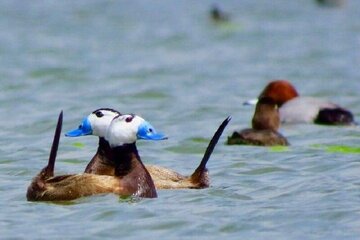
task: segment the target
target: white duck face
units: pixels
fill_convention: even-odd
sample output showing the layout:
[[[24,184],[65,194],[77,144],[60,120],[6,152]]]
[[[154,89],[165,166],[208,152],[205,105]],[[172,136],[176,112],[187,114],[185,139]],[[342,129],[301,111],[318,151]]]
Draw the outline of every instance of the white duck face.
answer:
[[[75,129],[66,133],[65,136],[70,137],[76,137],[80,136],[93,135],[101,137],[105,137],[107,129],[114,117],[115,117],[121,114],[117,111],[112,109],[106,108],[103,108],[96,110],[88,116],[84,118],[82,122],[77,129]]]
[[[108,128],[105,138],[109,143],[111,147],[115,147],[136,142],[137,139],[152,140],[161,140],[168,139],[162,133],[157,133],[154,127],[150,123],[146,121],[142,118],[136,115],[118,115],[113,119]]]

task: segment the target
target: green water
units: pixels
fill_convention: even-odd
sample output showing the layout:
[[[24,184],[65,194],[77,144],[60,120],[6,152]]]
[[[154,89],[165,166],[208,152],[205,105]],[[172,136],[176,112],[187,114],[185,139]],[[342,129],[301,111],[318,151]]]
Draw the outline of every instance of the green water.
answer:
[[[111,239],[115,238],[138,239],[343,239],[357,239],[360,233],[360,158],[359,154],[360,132],[359,127],[330,127],[300,124],[284,126],[280,130],[292,145],[286,148],[266,148],[246,146],[225,146],[226,137],[235,130],[249,127],[254,108],[242,106],[243,101],[257,96],[269,79],[290,79],[301,94],[328,98],[352,110],[359,122],[360,60],[359,50],[360,40],[359,1],[351,0],[342,8],[321,8],[312,1],[259,0],[223,1],[218,4],[231,14],[231,23],[216,24],[209,19],[208,12],[214,1],[16,1],[0,1],[0,154],[0,239]],[[170,167],[184,174],[190,174],[199,162],[210,138],[225,117],[232,114],[232,119],[208,163],[211,179],[211,187],[203,190],[158,191],[158,199],[142,200],[120,199],[113,195],[96,196],[63,203],[32,203],[26,201],[25,194],[30,181],[46,163],[58,113],[64,109],[64,131],[77,127],[83,117],[99,107],[111,107],[125,113],[135,113],[145,117],[157,130],[168,134],[169,140],[162,142],[139,142],[138,148],[144,162]],[[57,174],[82,172],[96,150],[97,140],[94,136],[75,139],[61,138],[56,167]]]

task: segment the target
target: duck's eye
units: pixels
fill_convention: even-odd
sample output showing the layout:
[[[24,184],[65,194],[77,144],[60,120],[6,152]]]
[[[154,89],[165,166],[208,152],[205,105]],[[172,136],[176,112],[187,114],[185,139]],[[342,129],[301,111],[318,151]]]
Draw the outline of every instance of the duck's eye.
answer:
[[[82,128],[82,124],[80,124],[78,128],[81,129]]]
[[[105,115],[101,112],[99,111],[95,113],[96,116],[100,118],[104,116]]]
[[[127,122],[131,122],[133,118],[132,116],[130,117],[128,117],[124,120]]]
[[[153,131],[153,129],[151,128],[149,128],[149,132],[152,133]]]

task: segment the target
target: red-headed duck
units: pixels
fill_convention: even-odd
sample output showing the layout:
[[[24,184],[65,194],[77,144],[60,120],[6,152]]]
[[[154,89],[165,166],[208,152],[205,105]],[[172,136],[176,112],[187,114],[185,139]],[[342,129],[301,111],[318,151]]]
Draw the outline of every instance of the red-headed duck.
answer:
[[[121,115],[114,117],[109,127],[105,137],[109,144],[109,157],[111,161],[116,163],[114,176],[90,174],[89,173],[54,176],[54,168],[62,125],[62,111],[59,117],[49,158],[48,165],[34,178],[27,191],[27,199],[30,201],[55,201],[72,200],[82,197],[96,194],[109,193],[113,193],[122,196],[133,196],[151,198],[157,198],[156,188],[150,175],[144,166],[137,151],[136,144],[136,139],[155,140],[161,140],[166,138],[163,134],[157,133],[153,127],[146,121],[140,117],[135,115]]]
[[[331,125],[348,125],[355,124],[353,114],[348,110],[336,104],[320,99],[312,97],[300,97],[294,86],[289,81],[283,80],[276,80],[270,82],[261,93],[258,98],[269,97],[273,99],[279,107],[280,119],[281,123],[311,123]],[[248,101],[243,104],[251,103],[253,101]]]
[[[88,173],[113,176],[115,173],[116,162],[112,161],[110,147],[108,142],[104,137],[107,131],[107,128],[110,124],[112,118],[118,115],[122,115],[118,111],[107,108],[102,108],[96,110],[85,118],[77,129],[67,132],[65,136],[72,137],[76,137],[89,135],[98,136],[99,138],[99,142],[97,151],[90,162],[85,169],[85,173]],[[145,165],[153,180],[157,189],[173,189],[196,188],[205,188],[209,186],[210,182],[206,165],[222,133],[230,120],[228,116],[219,127],[210,142],[202,160],[191,176],[185,176],[165,167],[153,165]]]
[[[257,103],[254,115],[252,121],[252,129],[245,129],[238,132],[236,131],[230,136],[228,138],[227,144],[231,145],[235,144],[246,145],[269,146],[280,145],[289,145],[287,139],[284,137],[277,131],[280,125],[280,120],[277,105],[273,99],[269,97],[261,97]]]

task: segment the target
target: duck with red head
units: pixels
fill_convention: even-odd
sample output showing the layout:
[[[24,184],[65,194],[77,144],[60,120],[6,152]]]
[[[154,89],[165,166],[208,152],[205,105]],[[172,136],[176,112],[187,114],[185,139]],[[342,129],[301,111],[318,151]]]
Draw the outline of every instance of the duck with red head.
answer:
[[[27,199],[30,201],[56,201],[73,200],[78,198],[97,194],[112,193],[122,196],[133,196],[151,198],[157,197],[156,189],[154,184],[150,175],[144,166],[137,151],[136,144],[136,139],[155,140],[161,140],[166,138],[164,135],[157,133],[151,125],[139,116],[133,115],[120,115],[114,118],[107,130],[105,138],[108,141],[110,150],[109,153],[111,160],[116,163],[115,168],[115,176],[100,175],[84,173],[54,176],[54,167],[60,136],[62,124],[62,112],[59,117],[48,163],[48,165],[34,178],[27,191]]]
[[[281,135],[278,131],[280,125],[280,121],[278,109],[277,105],[274,99],[267,97],[260,97],[260,98],[256,106],[255,112],[252,121],[252,129],[245,129],[238,132],[236,131],[230,136],[228,138],[227,144],[232,145],[236,144],[245,145],[269,146],[280,145],[289,145],[287,139]]]
[[[290,100],[299,96],[299,94],[291,83],[285,80],[278,80],[276,81],[270,82],[261,93],[259,96],[259,99],[263,97],[268,97],[270,98],[280,107],[286,102]]]
[[[261,93],[258,98],[269,97],[273,99],[279,107],[280,121],[283,123],[312,123],[330,125],[351,125],[355,124],[353,114],[348,110],[338,105],[325,100],[313,97],[301,97],[298,93],[293,85],[289,81],[283,80],[276,80],[270,82]],[[248,101],[243,104],[248,104],[255,101]]]
[[[84,119],[77,129],[70,131],[65,134],[68,137],[76,137],[90,135],[99,137],[99,143],[97,151],[88,165],[85,170],[86,173],[114,176],[116,169],[116,163],[111,156],[112,152],[108,142],[104,137],[107,131],[106,129],[110,124],[112,118],[120,114],[120,113],[115,110],[107,108],[102,108],[96,110]],[[204,188],[209,187],[210,181],[208,172],[206,165],[222,133],[230,120],[228,116],[218,128],[210,142],[200,163],[193,173],[188,176],[183,175],[171,169],[156,165],[145,165],[153,180],[157,189],[165,189]]]

